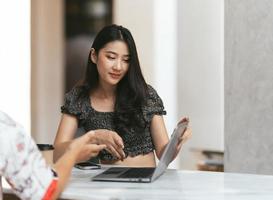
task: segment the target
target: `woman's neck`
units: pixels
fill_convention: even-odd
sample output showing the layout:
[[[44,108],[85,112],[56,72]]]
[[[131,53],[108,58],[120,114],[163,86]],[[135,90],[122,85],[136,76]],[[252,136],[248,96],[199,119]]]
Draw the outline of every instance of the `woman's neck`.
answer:
[[[116,86],[107,85],[103,84],[100,83],[96,89],[95,90],[93,94],[94,95],[101,98],[105,99],[114,98],[116,94],[115,91],[116,93]]]

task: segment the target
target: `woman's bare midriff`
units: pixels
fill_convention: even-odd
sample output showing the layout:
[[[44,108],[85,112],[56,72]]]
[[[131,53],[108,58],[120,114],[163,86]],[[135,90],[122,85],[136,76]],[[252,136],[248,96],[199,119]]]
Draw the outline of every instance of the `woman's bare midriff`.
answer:
[[[115,161],[105,161],[101,160],[101,164],[121,165],[123,166],[140,167],[155,167],[156,163],[155,158],[155,156],[153,152],[151,152],[149,153],[144,155],[140,155],[133,157],[131,157],[129,156],[122,161],[121,160]]]

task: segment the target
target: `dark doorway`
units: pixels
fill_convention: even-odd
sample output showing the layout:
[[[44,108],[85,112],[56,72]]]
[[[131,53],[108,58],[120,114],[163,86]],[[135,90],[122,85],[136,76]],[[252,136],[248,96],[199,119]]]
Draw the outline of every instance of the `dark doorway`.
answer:
[[[91,45],[96,34],[106,25],[112,24],[112,0],[66,0],[65,3],[65,69],[65,91],[68,92],[77,82],[83,78],[86,66]]]

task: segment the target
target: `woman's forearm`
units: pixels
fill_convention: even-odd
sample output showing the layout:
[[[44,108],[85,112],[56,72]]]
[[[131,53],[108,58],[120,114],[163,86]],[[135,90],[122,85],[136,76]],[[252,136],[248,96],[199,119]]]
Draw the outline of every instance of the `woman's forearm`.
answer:
[[[157,149],[156,150],[155,152],[158,159],[159,160],[160,160],[165,149],[168,143],[164,144],[164,145]]]
[[[67,151],[67,147],[70,145],[71,141],[67,141],[69,142],[64,142],[57,144],[54,145],[53,157],[53,161],[54,163]]]

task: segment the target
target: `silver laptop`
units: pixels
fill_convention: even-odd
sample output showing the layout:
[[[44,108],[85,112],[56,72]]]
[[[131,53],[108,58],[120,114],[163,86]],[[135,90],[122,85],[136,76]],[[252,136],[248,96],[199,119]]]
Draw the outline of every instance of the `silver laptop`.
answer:
[[[182,120],[177,126],[174,130],[169,142],[166,147],[160,160],[156,168],[146,167],[142,168],[136,167],[111,167],[106,170],[103,172],[97,175],[92,178],[93,181],[104,181],[127,182],[151,182],[153,181],[163,174],[171,161],[176,151],[176,146],[179,140],[179,138],[185,131],[188,125],[188,120]]]

